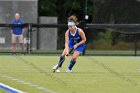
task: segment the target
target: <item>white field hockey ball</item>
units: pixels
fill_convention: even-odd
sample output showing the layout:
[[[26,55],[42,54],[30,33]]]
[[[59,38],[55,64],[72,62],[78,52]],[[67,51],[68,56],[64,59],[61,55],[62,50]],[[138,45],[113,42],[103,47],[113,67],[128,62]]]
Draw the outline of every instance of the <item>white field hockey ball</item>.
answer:
[[[60,72],[59,68],[58,70],[57,68],[56,72]]]

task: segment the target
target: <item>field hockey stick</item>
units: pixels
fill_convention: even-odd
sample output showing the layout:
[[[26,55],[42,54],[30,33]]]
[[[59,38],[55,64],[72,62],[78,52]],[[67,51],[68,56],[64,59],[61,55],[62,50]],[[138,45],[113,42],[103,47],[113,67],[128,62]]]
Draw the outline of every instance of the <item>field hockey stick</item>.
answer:
[[[65,60],[66,56],[67,58],[71,52],[72,52],[74,48],[73,47],[67,55],[65,55],[65,58],[62,58],[64,59],[60,61],[62,62],[59,62],[56,68],[53,72],[54,72],[58,69],[60,64],[63,64],[61,63]]]
[[[68,57],[71,52],[72,52],[74,48],[73,47],[70,51],[65,57]]]

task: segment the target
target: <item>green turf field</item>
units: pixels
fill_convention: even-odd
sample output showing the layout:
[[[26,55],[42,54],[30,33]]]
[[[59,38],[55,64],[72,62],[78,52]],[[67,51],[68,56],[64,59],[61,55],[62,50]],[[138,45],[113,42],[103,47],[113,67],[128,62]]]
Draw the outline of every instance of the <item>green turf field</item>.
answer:
[[[66,73],[65,71],[69,63],[71,57],[67,58],[60,73],[53,73],[52,71],[52,67],[56,64],[58,59],[59,59],[59,56],[0,56],[0,82],[4,84],[8,85],[12,87],[28,93],[139,93],[140,91],[140,72],[136,69],[140,68],[140,57],[128,56],[123,57],[119,56],[83,56],[79,57],[75,66],[72,73]],[[7,93],[6,91],[0,88],[0,93]]]

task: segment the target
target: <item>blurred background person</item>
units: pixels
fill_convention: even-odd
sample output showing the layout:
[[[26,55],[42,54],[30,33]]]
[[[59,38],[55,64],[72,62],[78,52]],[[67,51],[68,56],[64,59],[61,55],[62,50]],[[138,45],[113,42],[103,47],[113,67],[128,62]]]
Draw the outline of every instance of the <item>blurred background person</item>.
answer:
[[[23,37],[24,31],[23,27],[12,27],[11,31],[12,37],[12,55],[16,55],[16,49],[17,39],[18,39],[19,44],[20,42],[20,46],[22,50],[22,54],[24,55],[25,54],[24,50],[24,46],[23,39],[24,41]],[[20,19],[20,15],[21,14],[17,13],[15,14],[15,18],[12,22],[12,24],[23,24],[24,23],[22,19]]]

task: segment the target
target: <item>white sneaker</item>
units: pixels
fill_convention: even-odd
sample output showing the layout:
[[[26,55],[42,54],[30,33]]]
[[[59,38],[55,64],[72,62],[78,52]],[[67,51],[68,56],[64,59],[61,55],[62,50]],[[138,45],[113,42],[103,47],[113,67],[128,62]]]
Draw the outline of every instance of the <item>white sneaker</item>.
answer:
[[[58,64],[53,67],[53,72],[60,72],[60,70],[58,70]]]
[[[69,69],[66,70],[67,73],[71,73],[73,71]]]

